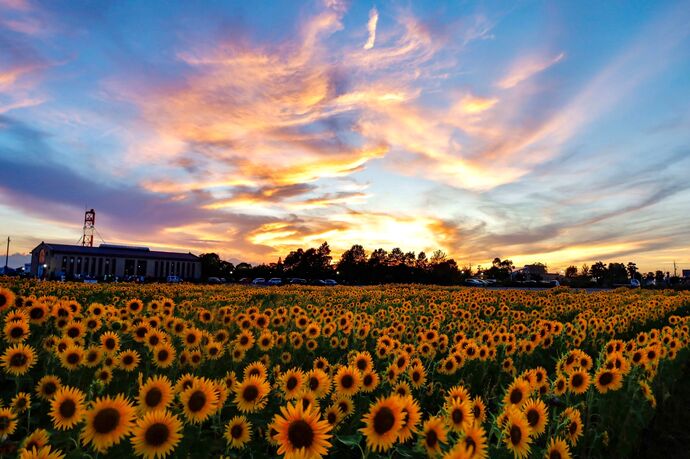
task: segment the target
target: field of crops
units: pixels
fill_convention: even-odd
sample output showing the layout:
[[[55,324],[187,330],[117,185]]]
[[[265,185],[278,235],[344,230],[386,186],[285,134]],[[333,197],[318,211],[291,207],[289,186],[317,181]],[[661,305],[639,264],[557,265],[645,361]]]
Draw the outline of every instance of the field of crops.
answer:
[[[94,285],[3,280],[0,284],[0,315],[3,337],[0,352],[0,454],[24,457],[264,457],[382,457],[515,458],[622,457],[633,455],[641,433],[652,417],[657,402],[682,382],[680,368],[689,359],[690,294],[623,290],[590,294],[561,288],[544,291],[492,291],[462,288],[400,286],[351,288],[132,285],[120,284]]]

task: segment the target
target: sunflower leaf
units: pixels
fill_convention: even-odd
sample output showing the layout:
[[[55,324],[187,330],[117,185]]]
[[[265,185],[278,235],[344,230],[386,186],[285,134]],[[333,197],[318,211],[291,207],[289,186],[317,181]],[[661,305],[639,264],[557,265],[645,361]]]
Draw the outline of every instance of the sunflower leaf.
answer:
[[[353,435],[348,435],[338,436],[338,440],[342,443],[348,446],[356,446],[361,442],[362,438],[363,438],[361,434],[355,434]]]

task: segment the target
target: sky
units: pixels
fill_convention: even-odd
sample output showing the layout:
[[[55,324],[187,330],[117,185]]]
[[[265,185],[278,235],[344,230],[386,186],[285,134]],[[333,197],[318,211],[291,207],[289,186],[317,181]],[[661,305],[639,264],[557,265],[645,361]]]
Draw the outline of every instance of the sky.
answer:
[[[461,265],[486,265],[495,257],[512,259],[517,266],[541,260],[553,271],[596,261],[635,261],[642,270],[690,268],[690,5],[687,1],[477,2],[412,2],[320,0],[311,2],[123,1],[119,2],[0,0],[0,238],[11,237],[12,262],[19,264],[39,241],[77,243],[85,208],[96,208],[96,240],[202,253],[214,251],[230,261],[270,262],[298,247],[311,247],[327,240],[336,255],[358,242],[368,249],[443,250]]]

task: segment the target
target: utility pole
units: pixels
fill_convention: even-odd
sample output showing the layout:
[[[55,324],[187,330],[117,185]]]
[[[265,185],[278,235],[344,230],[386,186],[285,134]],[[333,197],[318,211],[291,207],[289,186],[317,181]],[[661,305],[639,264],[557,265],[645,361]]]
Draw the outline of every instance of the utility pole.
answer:
[[[8,267],[9,248],[10,244],[10,238],[8,235],[7,242],[6,254],[5,265],[5,273],[7,273]]]
[[[674,267],[674,277],[677,277],[677,267],[675,259],[673,263]]]

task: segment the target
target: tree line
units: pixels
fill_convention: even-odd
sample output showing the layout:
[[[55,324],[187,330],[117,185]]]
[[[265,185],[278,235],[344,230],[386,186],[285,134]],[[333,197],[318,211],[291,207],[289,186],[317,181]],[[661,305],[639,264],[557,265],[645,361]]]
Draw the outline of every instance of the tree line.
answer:
[[[238,281],[244,278],[273,278],[334,279],[341,283],[355,285],[366,285],[386,283],[415,283],[449,285],[458,284],[472,277],[492,279],[507,285],[527,280],[543,280],[547,273],[547,265],[539,262],[530,265],[529,273],[516,269],[512,260],[495,258],[489,267],[478,266],[474,269],[470,266],[460,267],[456,261],[441,250],[436,250],[429,257],[424,251],[417,253],[396,248],[388,251],[380,247],[368,253],[362,245],[356,244],[342,253],[337,261],[333,259],[329,244],[325,242],[318,247],[293,250],[276,262],[253,265],[244,262],[236,264],[222,260],[217,253],[207,253],[200,255],[202,266],[202,279],[206,280],[210,277],[224,278],[229,281]],[[561,283],[577,287],[599,286],[606,287],[627,284],[633,279],[637,279],[644,285],[654,284],[666,286],[678,284],[681,280],[661,271],[641,273],[634,262],[622,263],[615,262],[606,264],[600,260],[590,266],[586,264],[579,268],[570,265],[558,278]]]

